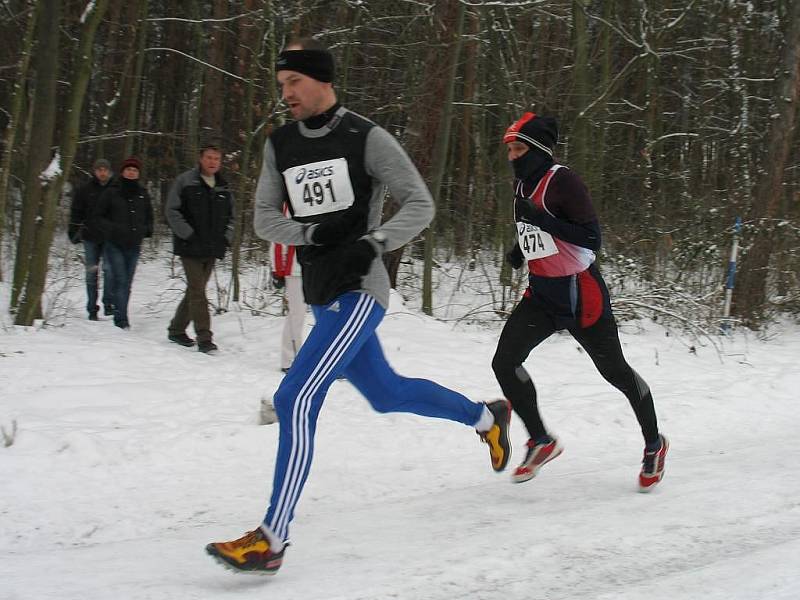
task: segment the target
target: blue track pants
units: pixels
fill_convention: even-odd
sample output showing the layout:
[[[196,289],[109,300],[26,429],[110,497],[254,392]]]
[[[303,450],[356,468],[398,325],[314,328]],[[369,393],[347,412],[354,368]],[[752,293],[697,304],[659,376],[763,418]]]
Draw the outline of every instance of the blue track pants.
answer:
[[[343,374],[366,398],[377,412],[404,412],[452,420],[472,426],[480,419],[484,405],[472,402],[462,395],[428,380],[402,377],[393,371],[387,362],[375,332],[386,311],[369,294],[349,291],[325,306],[312,305],[316,323],[274,396],[274,404],[279,421],[280,431],[272,494],[264,523],[276,536],[284,541],[288,539],[288,528],[311,466],[317,418],[330,384]]]

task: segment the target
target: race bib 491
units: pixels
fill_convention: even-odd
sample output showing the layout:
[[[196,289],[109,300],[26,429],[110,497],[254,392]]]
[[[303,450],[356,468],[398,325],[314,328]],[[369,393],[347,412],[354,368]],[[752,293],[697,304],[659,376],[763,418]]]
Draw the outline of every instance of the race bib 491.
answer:
[[[295,216],[305,217],[343,210],[351,206],[355,199],[349,175],[347,161],[344,157],[287,168],[283,173],[284,179]]]

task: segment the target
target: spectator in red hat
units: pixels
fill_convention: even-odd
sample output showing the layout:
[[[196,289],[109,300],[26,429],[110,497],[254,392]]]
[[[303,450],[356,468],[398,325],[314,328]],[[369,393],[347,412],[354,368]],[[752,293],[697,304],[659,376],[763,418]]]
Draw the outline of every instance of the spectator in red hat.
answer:
[[[120,169],[120,173],[123,173],[127,167],[131,167],[135,168],[140,173],[142,169],[141,161],[136,157],[129,157],[122,162]],[[138,175],[135,177],[127,177],[130,179],[138,179]]]
[[[513,268],[527,268],[530,284],[503,328],[492,364],[495,375],[506,397],[525,424],[530,437],[525,458],[511,476],[514,483],[532,479],[541,467],[563,452],[559,441],[546,430],[537,407],[537,392],[530,375],[523,365],[532,350],[558,330],[567,329],[586,351],[603,377],[627,397],[639,422],[645,442],[643,465],[639,475],[639,490],[648,491],[662,479],[668,442],[659,432],[651,393],[647,384],[628,364],[623,355],[606,285],[595,263],[595,258],[601,242],[600,226],[588,192],[581,178],[572,170],[555,162],[554,152],[558,138],[558,125],[554,118],[527,112],[508,128],[503,138],[514,174],[514,216],[518,239],[506,258]]]
[[[129,329],[128,306],[132,282],[140,253],[142,240],[146,237],[151,237],[153,229],[153,213],[151,201],[147,191],[140,183],[141,161],[135,157],[129,157],[123,161],[120,167],[120,175],[101,196],[91,216],[104,236],[104,259],[110,266],[115,287],[114,296],[114,324],[123,329]]]

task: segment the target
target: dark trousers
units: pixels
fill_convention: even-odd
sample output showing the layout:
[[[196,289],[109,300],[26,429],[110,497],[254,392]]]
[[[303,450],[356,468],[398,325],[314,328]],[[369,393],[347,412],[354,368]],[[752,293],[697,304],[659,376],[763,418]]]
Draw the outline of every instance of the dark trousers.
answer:
[[[107,240],[104,244],[104,259],[109,264],[114,282],[114,324],[120,327],[129,327],[128,306],[132,283],[140,253],[140,246],[126,247],[120,246]]]
[[[200,342],[211,341],[213,334],[210,328],[210,317],[206,292],[206,287],[214,268],[215,258],[180,257],[184,270],[187,282],[187,288],[168,329],[170,335],[184,334],[190,322],[193,322],[197,341]]]
[[[105,260],[101,261],[103,254],[103,243],[85,240],[83,242],[85,258],[84,257],[87,298],[86,309],[89,314],[96,314],[99,309],[97,303],[99,292],[99,269],[102,261],[103,277],[103,287],[102,302],[107,314],[112,308],[114,304],[113,293],[113,279],[109,262]]]
[[[525,297],[516,307],[503,328],[492,364],[494,372],[504,394],[526,426],[531,438],[536,439],[547,435],[538,410],[536,389],[528,373],[522,365],[532,350],[557,330],[550,315]],[[646,443],[656,442],[658,438],[658,427],[651,393],[646,383],[629,365],[623,355],[615,320],[609,312],[589,328],[572,327],[567,329],[588,354],[603,377],[627,397],[639,423]]]

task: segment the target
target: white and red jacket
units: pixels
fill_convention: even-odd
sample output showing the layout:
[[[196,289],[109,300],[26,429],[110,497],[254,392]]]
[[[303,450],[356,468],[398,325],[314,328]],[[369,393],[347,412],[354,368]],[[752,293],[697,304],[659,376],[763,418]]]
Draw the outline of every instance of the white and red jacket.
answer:
[[[295,276],[301,276],[301,269],[300,265],[296,259],[295,252],[295,246],[272,243],[271,246],[272,270],[275,275],[280,277]]]
[[[301,267],[296,257],[296,250],[295,246],[271,242],[272,271],[277,277],[297,276],[301,276]],[[288,204],[283,204],[283,214],[288,216]]]

